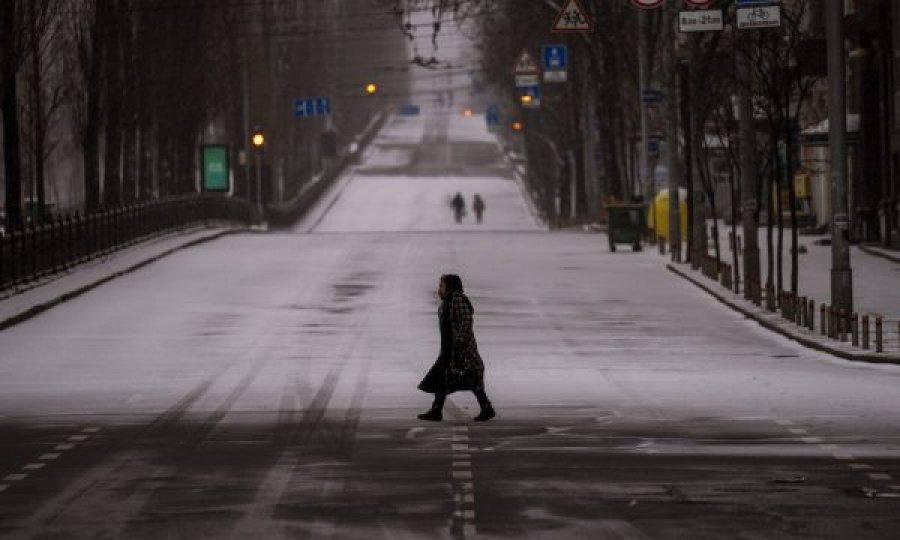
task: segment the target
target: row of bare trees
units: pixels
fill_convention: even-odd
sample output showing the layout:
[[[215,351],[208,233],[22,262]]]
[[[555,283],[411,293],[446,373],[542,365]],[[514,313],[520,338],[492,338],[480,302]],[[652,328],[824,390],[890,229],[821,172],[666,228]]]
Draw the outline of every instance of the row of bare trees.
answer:
[[[724,31],[679,35],[676,18],[681,5],[646,12],[646,25],[639,26],[638,9],[623,0],[585,0],[581,2],[596,22],[594,33],[569,35],[553,34],[549,28],[563,2],[555,0],[518,1],[514,0],[421,0],[441,12],[464,10],[480,27],[482,75],[492,85],[497,99],[505,104],[507,117],[524,120],[523,133],[531,174],[532,189],[548,216],[555,214],[554,204],[561,202],[563,215],[577,215],[579,220],[596,220],[603,200],[632,200],[637,196],[654,196],[640,182],[637,161],[640,109],[638,61],[638,33],[643,27],[650,86],[664,90],[666,107],[677,107],[677,155],[667,158],[685,165],[671,168],[670,172],[685,171],[669,180],[689,190],[688,205],[693,232],[687,235],[690,257],[706,252],[706,221],[712,222],[714,256],[721,261],[717,224],[723,214],[735,223],[740,215],[741,188],[736,97],[741,87],[752,92],[760,188],[751,198],[761,202],[756,211],[767,216],[768,266],[764,281],[783,288],[784,214],[790,215],[790,289],[796,292],[798,285],[797,240],[798,222],[793,178],[799,167],[798,131],[826,117],[816,97],[824,71],[824,43],[819,8],[813,0],[781,1],[782,17],[780,27],[742,31],[727,23]],[[570,51],[569,82],[564,85],[543,84],[541,108],[532,110],[521,109],[511,66],[523,48],[536,57],[544,43],[566,43]],[[561,180],[555,152],[576,154],[575,209],[569,207],[571,183]],[[734,1],[717,0],[709,7],[724,10],[725,21],[735,21]],[[666,66],[668,50],[676,46],[679,66]],[[753,69],[741,74],[734,67],[741,58]],[[595,150],[581,144],[585,139],[596,142]],[[717,201],[727,201],[726,208],[718,208]],[[594,170],[589,161],[598,159]],[[555,142],[556,152],[546,141]]]
[[[271,134],[266,157],[270,192],[286,198],[322,166],[317,146],[325,127],[335,131],[344,145],[364,126],[380,105],[360,99],[341,84],[357,84],[380,66],[405,63],[405,44],[380,0],[319,2],[310,0],[3,0],[0,4],[0,96],[2,108],[6,229],[15,229],[30,221],[42,222],[50,202],[61,208],[90,212],[143,199],[193,192],[196,188],[198,145],[223,142],[232,146],[237,193],[249,194],[246,170],[239,166],[238,151],[244,147],[247,127],[261,126]],[[324,120],[301,123],[292,116],[292,98],[306,95],[331,95],[335,113],[329,126]],[[356,24],[361,31],[378,31],[372,40],[348,40],[343,27]]]

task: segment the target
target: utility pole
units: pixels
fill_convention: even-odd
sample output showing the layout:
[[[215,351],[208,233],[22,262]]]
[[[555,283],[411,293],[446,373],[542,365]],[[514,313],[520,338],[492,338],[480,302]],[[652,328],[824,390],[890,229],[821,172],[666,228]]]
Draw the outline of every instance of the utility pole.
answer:
[[[684,154],[684,170],[687,210],[687,242],[686,257],[694,270],[700,266],[695,253],[694,214],[695,204],[693,174],[693,136],[692,129],[693,125],[690,102],[691,98],[691,89],[689,67],[686,62],[680,62],[678,68],[679,72],[680,104],[683,139],[685,143]]]
[[[669,40],[668,54],[665,56],[666,70],[665,76],[669,87],[662,98],[666,112],[666,147],[669,182],[668,190],[669,196],[668,234],[669,248],[673,262],[680,263],[682,259],[682,235],[681,230],[679,181],[681,170],[679,159],[678,128],[679,115],[678,110],[678,51],[675,25],[676,25],[678,9],[674,3],[670,2],[665,9],[665,27]]]
[[[748,57],[738,48],[735,54],[738,84],[739,130],[739,147],[740,153],[742,225],[744,237],[743,249],[744,297],[750,301],[757,296],[755,289],[760,284],[760,268],[758,234],[758,216],[759,202],[757,198],[759,187],[758,166],[756,152],[756,135],[754,123],[750,69]],[[747,43],[739,38],[735,43],[742,44]]]
[[[638,13],[639,30],[638,49],[639,81],[640,125],[641,145],[639,153],[639,171],[638,176],[640,184],[638,192],[645,193],[648,185],[648,126],[647,109],[646,104],[643,98],[644,92],[647,88],[647,53],[646,48],[647,16],[646,10],[640,9]]]
[[[853,311],[852,271],[850,264],[849,239],[849,221],[847,203],[847,158],[845,142],[846,138],[845,67],[843,14],[843,1],[828,1],[826,5],[826,20],[828,67],[829,142],[832,189],[832,246],[831,297],[832,305],[849,313]]]

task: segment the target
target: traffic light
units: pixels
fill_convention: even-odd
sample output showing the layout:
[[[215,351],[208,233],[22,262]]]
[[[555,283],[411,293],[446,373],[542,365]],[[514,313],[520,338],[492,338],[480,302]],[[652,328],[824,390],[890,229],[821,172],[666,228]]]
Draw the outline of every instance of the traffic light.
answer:
[[[473,115],[473,110],[470,108],[465,108],[463,113],[465,117],[472,117]]]
[[[532,96],[528,94],[525,94],[520,96],[521,102],[521,104],[525,106],[530,105],[533,101],[533,96]]]
[[[369,95],[373,95],[377,93],[378,89],[378,88],[377,84],[371,82],[365,85],[365,92]]]
[[[255,150],[261,150],[264,148],[266,140],[265,132],[260,128],[255,128],[250,135],[250,141],[252,145]]]
[[[511,124],[512,131],[522,131],[524,127],[523,123],[520,121],[516,121]]]

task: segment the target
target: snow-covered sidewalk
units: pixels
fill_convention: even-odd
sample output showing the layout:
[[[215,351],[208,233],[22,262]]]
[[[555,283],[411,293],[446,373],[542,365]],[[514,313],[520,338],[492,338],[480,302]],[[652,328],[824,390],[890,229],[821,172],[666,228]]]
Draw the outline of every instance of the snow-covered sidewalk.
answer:
[[[670,270],[694,283],[730,307],[755,320],[765,327],[791,338],[809,347],[827,352],[846,359],[900,364],[900,327],[900,263],[855,246],[851,246],[851,266],[853,270],[853,293],[855,310],[861,315],[869,314],[872,321],[870,350],[851,346],[849,336],[846,344],[821,335],[818,306],[830,302],[831,247],[816,242],[826,236],[800,236],[798,244],[807,249],[798,256],[799,294],[815,301],[815,330],[810,330],[784,319],[778,312],[774,313],[756,305],[718,283],[703,276],[701,270],[694,271],[688,264],[667,264]],[[723,262],[730,264],[733,259],[728,240],[730,229],[720,225],[720,248]],[[784,286],[788,289],[790,281],[790,230],[784,230]],[[883,353],[874,353],[874,316],[883,317]],[[760,256],[763,281],[765,278],[767,261],[765,228],[760,230]],[[737,235],[743,237],[740,226]],[[711,244],[709,254],[714,252]]]
[[[117,277],[133,271],[181,249],[218,238],[223,235],[245,229],[225,226],[207,227],[200,226],[163,235],[75,266],[69,270],[0,292],[0,330],[32,317],[58,304],[92,289]]]

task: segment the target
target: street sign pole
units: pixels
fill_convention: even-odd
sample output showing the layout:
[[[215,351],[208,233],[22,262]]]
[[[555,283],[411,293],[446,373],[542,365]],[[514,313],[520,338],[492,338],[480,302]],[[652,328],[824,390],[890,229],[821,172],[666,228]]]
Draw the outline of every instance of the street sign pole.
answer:
[[[849,247],[849,226],[847,198],[846,112],[845,95],[845,74],[843,2],[827,2],[826,21],[827,43],[829,131],[830,162],[832,186],[832,250],[831,293],[832,305],[849,313],[853,311],[852,276]]]
[[[640,184],[639,189],[635,189],[633,195],[640,193],[646,193],[648,188],[648,131],[647,106],[643,98],[643,94],[647,88],[646,42],[647,20],[646,12],[643,9],[638,12],[639,22],[638,54],[639,76],[639,92],[641,93],[640,106],[640,129],[641,143],[639,155],[639,174]]]

